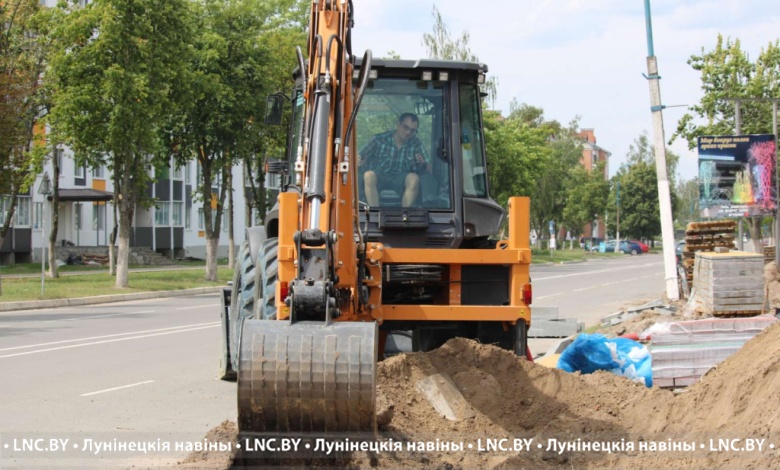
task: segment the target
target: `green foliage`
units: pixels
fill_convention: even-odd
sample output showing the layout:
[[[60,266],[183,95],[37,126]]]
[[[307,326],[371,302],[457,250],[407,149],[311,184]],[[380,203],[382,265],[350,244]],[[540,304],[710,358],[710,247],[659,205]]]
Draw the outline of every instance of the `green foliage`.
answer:
[[[615,234],[617,230],[617,221],[618,197],[619,205],[620,235],[622,239],[631,238],[642,238],[649,239],[661,234],[660,212],[657,189],[657,179],[655,166],[644,161],[638,161],[613,177],[611,182],[612,186],[608,203],[608,229]]]
[[[577,165],[570,169],[568,187],[566,194],[566,202],[563,212],[563,222],[573,236],[581,232],[586,225],[604,215],[610,188],[609,183],[604,177],[604,162],[600,162],[596,168],[590,172],[581,165]]]
[[[755,62],[751,62],[746,52],[742,50],[739,39],[725,39],[719,34],[715,49],[711,51],[702,50],[701,55],[692,55],[688,62],[693,68],[701,73],[703,95],[699,103],[690,107],[690,112],[685,114],[678,123],[677,129],[671,140],[679,137],[686,140],[690,149],[696,148],[698,137],[704,135],[733,135],[736,131],[735,120],[736,112],[734,98],[780,98],[780,41],[771,42],[761,50]],[[765,134],[772,133],[771,102],[746,101],[741,103],[741,134]]]
[[[438,59],[462,61],[475,62],[479,62],[478,56],[471,52],[469,44],[470,36],[468,31],[463,31],[460,36],[454,38],[444,22],[439,11],[434,4],[432,14],[434,19],[433,32],[423,34],[422,44],[426,47],[426,52],[428,57]],[[497,91],[498,83],[496,77],[490,77],[481,88],[487,95],[488,102],[493,104],[497,97]]]
[[[678,202],[677,207],[674,213],[675,228],[680,229],[684,229],[689,222],[699,220],[699,182],[697,177],[690,180],[683,180],[678,183],[675,193],[677,196]]]
[[[0,189],[0,193],[24,192],[34,180],[39,170],[43,154],[39,149],[43,142],[37,140],[35,148],[31,148],[34,124],[41,113],[43,97],[41,79],[49,46],[48,32],[51,14],[41,8],[39,0],[8,0],[0,3],[0,97]]]
[[[185,82],[185,61],[190,53],[191,34],[190,11],[186,0],[173,0],[160,3],[153,0],[100,0],[82,8],[77,5],[67,7],[60,22],[53,32],[58,48],[51,58],[49,76],[52,86],[54,103],[50,119],[57,140],[65,143],[73,149],[77,163],[93,166],[104,164],[117,175],[125,175],[133,181],[116,189],[123,197],[135,201],[143,198],[145,192],[136,190],[150,180],[149,169],[157,158],[167,162],[160,139],[160,130],[171,110],[177,106],[176,99]]]
[[[511,196],[529,196],[533,193],[538,176],[544,163],[549,160],[551,150],[548,145],[549,132],[545,128],[531,126],[518,117],[502,118],[498,111],[486,111],[483,117],[491,196],[498,202],[505,205]]]

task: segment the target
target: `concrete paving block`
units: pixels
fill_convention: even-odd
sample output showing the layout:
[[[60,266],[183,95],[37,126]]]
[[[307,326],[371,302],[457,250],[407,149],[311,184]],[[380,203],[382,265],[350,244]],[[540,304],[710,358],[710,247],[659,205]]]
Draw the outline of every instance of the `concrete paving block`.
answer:
[[[534,319],[528,332],[528,336],[532,338],[542,338],[546,337],[555,338],[561,338],[570,336],[576,334],[581,331],[581,327],[576,319],[546,320]]]
[[[471,418],[475,416],[475,412],[459,391],[449,375],[445,373],[438,373],[419,380],[416,385],[417,389],[426,399],[442,416],[451,421],[458,421]]]
[[[548,307],[532,307],[532,318],[534,322],[538,319],[549,320],[555,320],[559,319],[558,314],[559,314],[559,310],[557,306],[552,306]]]

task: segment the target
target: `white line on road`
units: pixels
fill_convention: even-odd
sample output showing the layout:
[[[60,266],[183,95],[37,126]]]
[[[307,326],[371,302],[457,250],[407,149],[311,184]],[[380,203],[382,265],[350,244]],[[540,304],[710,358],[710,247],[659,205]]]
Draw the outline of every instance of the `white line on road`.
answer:
[[[220,304],[218,303],[214,303],[216,304],[201,305],[197,306],[183,307],[179,307],[174,310],[183,310],[194,309],[219,306]]]
[[[149,333],[154,333],[164,331],[182,329],[186,329],[204,326],[212,326],[217,323],[210,322],[208,323],[203,323],[177,326],[151,330],[146,330],[108,335],[66,340],[22,346],[0,349],[0,352],[21,349],[40,347],[82,341],[86,341],[131,335],[139,335]]]
[[[154,313],[154,310],[143,311],[122,313],[111,314],[88,316],[83,316],[61,319],[50,320],[42,321],[47,323],[49,322],[72,321],[84,319],[102,318],[118,316],[130,315],[139,314]]]
[[[598,285],[581,288],[570,291],[571,292],[580,292],[593,289],[594,288],[611,286],[617,284],[621,284],[621,283],[638,281],[638,280],[656,276],[663,273],[657,273],[652,275],[640,277],[624,279],[617,281],[606,283],[598,284]],[[565,292],[561,292],[544,296],[534,297],[534,300],[540,300],[562,295],[569,293],[569,291]],[[560,277],[566,277],[565,275]],[[539,279],[534,279],[535,281]]]
[[[189,332],[216,327],[221,324],[217,322],[210,326],[209,326],[158,333],[146,335],[114,339],[89,343],[79,344],[46,349],[18,353],[2,356],[0,356],[0,359],[15,357],[53,351],[76,348],[109,343],[160,336],[165,335]]]
[[[155,380],[150,380],[146,381],[122,386],[91,392],[79,395],[82,397],[85,397],[103,393],[119,390],[146,384],[153,383]]]
[[[645,267],[659,265],[663,263],[649,263],[642,265],[637,265],[619,268],[614,268],[574,273],[558,275],[554,276],[542,277],[533,277],[532,280],[534,282],[545,280],[557,279],[576,276],[585,275],[589,275],[597,273],[608,272],[623,271],[621,270],[634,269],[640,267]]]

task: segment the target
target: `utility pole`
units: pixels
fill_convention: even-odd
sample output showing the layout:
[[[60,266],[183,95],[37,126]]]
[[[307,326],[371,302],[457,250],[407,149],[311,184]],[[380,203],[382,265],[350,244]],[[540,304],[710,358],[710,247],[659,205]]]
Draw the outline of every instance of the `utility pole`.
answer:
[[[616,241],[614,253],[619,253],[620,251],[620,182],[618,179],[616,189]]]
[[[674,243],[674,236],[669,183],[666,164],[666,152],[662,110],[660,88],[660,78],[656,59],[653,48],[652,28],[650,8],[650,0],[645,0],[646,31],[647,35],[648,51],[647,63],[648,67],[648,73],[646,77],[649,83],[654,132],[654,141],[659,203],[662,235],[666,293],[669,300],[679,300],[679,294],[677,280],[676,257]]]

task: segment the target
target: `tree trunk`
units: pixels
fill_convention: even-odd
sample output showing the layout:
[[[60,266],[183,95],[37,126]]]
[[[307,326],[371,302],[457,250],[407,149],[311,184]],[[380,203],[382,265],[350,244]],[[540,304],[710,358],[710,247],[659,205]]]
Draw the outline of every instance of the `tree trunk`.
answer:
[[[247,191],[246,182],[249,181],[251,185],[252,172],[248,167],[248,159],[245,158],[243,162],[243,170],[242,191],[245,201],[245,227],[251,227],[254,225],[254,221],[252,217],[252,210],[254,206],[254,193],[251,189]]]
[[[108,254],[109,258],[109,276],[116,276],[116,254],[115,250],[118,228],[118,221],[117,200],[116,196],[119,186],[119,178],[115,171],[113,175],[115,197],[112,205],[113,209],[113,215],[114,227],[109,238]]]
[[[48,241],[49,249],[48,259],[49,265],[49,272],[48,274],[50,278],[58,278],[59,276],[56,253],[56,243],[58,232],[59,187],[60,168],[57,159],[57,150],[55,150],[52,159],[53,174],[52,183],[52,201],[50,206],[51,228]],[[43,207],[48,203],[44,198]]]
[[[209,281],[217,281],[217,253],[219,241],[219,237],[214,238],[206,238],[206,275],[205,279]]]
[[[115,287],[120,288],[125,288],[129,287],[129,269],[128,271],[130,248],[129,243],[134,209],[132,204],[128,201],[121,200],[120,205],[120,217],[118,242],[118,248],[116,272],[116,280]]]
[[[228,224],[228,246],[229,250],[228,259],[228,268],[232,271],[234,267],[234,260],[236,255],[235,250],[234,229],[233,190],[232,192],[233,185],[232,166],[228,164],[225,169],[225,185],[230,189],[228,192],[228,216],[227,220]]]

